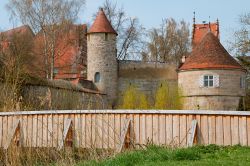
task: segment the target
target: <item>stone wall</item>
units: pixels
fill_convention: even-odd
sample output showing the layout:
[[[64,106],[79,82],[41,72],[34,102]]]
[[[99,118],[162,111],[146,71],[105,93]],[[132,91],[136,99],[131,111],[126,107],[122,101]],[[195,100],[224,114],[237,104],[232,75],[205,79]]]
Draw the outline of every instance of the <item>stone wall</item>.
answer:
[[[239,101],[241,97],[245,96],[245,89],[240,87],[240,80],[241,76],[245,76],[245,72],[238,70],[196,70],[198,71],[192,70],[194,71],[183,71],[179,72],[178,77],[178,84],[181,88],[183,93],[184,98],[184,109],[192,109],[197,110],[195,109],[229,110],[236,110],[239,105]],[[203,75],[219,75],[219,87],[205,88],[207,87],[200,87],[200,77]]]
[[[114,100],[117,98],[117,72],[118,70],[116,56],[116,35],[114,34],[106,34],[107,36],[105,37],[105,33],[90,33],[92,34],[88,34],[88,47],[87,68],[87,79],[91,81],[93,81],[100,92],[106,93],[110,104],[113,105]],[[95,74],[98,72],[100,73],[100,82],[94,82]]]
[[[136,86],[138,90],[139,90],[148,96],[150,102],[153,102],[153,100],[155,96],[155,92],[160,84],[161,82],[165,81],[169,82],[170,86],[172,84],[177,84],[177,76],[176,67],[174,64],[162,63],[153,62],[133,61],[119,61],[118,85],[118,94],[122,96],[123,93],[130,84]]]
[[[81,91],[53,87],[43,86],[31,85],[27,85],[23,87],[22,94],[23,102],[22,100],[23,109],[28,110],[56,110],[54,109],[61,110],[71,110],[82,109],[80,110],[89,109],[103,109],[107,108],[107,106],[106,95],[104,95],[96,93],[92,93]]]

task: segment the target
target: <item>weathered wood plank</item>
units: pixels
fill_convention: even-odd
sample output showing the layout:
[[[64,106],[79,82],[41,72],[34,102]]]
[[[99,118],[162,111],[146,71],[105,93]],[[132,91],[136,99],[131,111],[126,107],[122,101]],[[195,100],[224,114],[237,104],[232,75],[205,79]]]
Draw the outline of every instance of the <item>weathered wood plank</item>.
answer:
[[[34,115],[28,115],[27,118],[27,124],[28,122],[27,131],[27,136],[26,140],[23,141],[26,142],[26,146],[28,147],[32,147],[33,143],[33,119]]]
[[[96,126],[95,126],[96,128],[95,133],[96,131],[95,135],[96,141],[96,148],[102,148],[102,140],[103,142],[102,137],[103,137],[102,134],[102,128],[103,130],[102,125],[103,127],[102,122],[102,114],[97,114],[95,118],[96,118]]]
[[[153,139],[153,143],[157,145],[159,145],[159,116],[157,115],[151,115],[153,116],[152,120],[153,122],[152,123],[153,127],[152,125],[153,138],[151,139]]]
[[[48,147],[48,115],[44,115],[42,118],[42,142],[41,146],[44,147]]]
[[[117,149],[117,152],[120,153],[125,145],[126,138],[129,133],[129,129],[131,126],[132,121],[130,118],[126,120],[124,127],[122,130],[123,132],[121,135],[121,141]]]
[[[248,115],[247,120],[247,145],[250,146],[250,118]]]
[[[81,114],[80,116],[80,120],[79,125],[80,123],[79,130],[80,130],[79,139],[80,147],[82,148],[86,148],[86,129],[87,131],[86,126],[86,114]]]
[[[201,127],[201,115],[196,115],[197,125],[197,144],[201,144],[203,142],[202,138]]]
[[[245,116],[241,116],[239,120],[240,130],[239,129],[240,143],[241,145],[246,146],[247,144],[247,125],[246,118]]]
[[[140,135],[139,133],[140,137],[140,140],[139,144],[142,145],[146,145],[147,141],[146,136],[146,117],[145,116],[147,115],[139,115],[140,117]]]
[[[187,138],[188,136],[187,145],[188,147],[192,147],[194,143],[195,136],[197,132],[197,120],[192,120],[188,134]]]
[[[32,139],[32,147],[37,147],[38,146],[37,142],[38,136],[38,125],[37,127],[38,119],[38,115],[33,115],[35,116],[30,116],[31,119],[32,117],[32,137],[31,135]]]
[[[114,118],[114,114],[110,114],[109,117],[109,136],[108,134],[109,140],[108,138],[109,142],[109,148],[114,149],[115,147],[114,137],[115,135],[115,127]]]
[[[92,138],[92,132],[91,134],[92,128],[92,123],[91,114],[86,114],[85,125],[86,125],[85,128],[86,129],[85,134],[85,141],[86,145],[85,146],[86,148],[90,148],[93,147],[93,142],[94,142]]]
[[[135,137],[135,145],[138,145],[140,141],[140,119],[139,114],[136,114],[134,117],[134,129],[135,133],[134,131]],[[138,146],[135,147],[138,148]]]
[[[218,115],[220,116],[216,116],[216,144],[219,145],[224,145],[224,141],[223,143],[224,139],[223,126],[223,120],[222,116]]]
[[[174,146],[179,146],[180,144],[180,117],[177,115],[173,115],[173,127],[172,131],[173,129],[173,134]]]
[[[103,114],[103,123],[102,121],[103,127],[103,131],[102,136],[103,134],[103,140],[101,141],[103,141],[102,145],[104,149],[105,147],[105,149],[109,147],[109,119],[108,114]]]
[[[173,142],[173,116],[171,115],[167,115],[166,118],[166,143],[167,145],[171,145]]]
[[[166,143],[166,116],[164,115],[159,115],[159,138],[160,136],[159,140],[159,144],[161,145],[165,145]],[[138,135],[140,135],[139,133]]]
[[[180,118],[180,145],[181,147],[185,147],[187,144],[187,119],[186,115],[181,115]]]
[[[201,118],[201,127],[200,125],[201,133],[201,144],[203,144],[207,145],[209,142],[209,138],[207,137],[209,137],[208,133],[209,131],[208,120],[207,115],[202,115]]]
[[[53,122],[52,128],[53,126],[53,130],[51,134],[52,134],[52,141],[53,147],[58,147],[58,144],[59,140],[58,142],[59,128],[59,124],[60,126],[59,121],[59,115],[52,115],[52,122],[53,120],[52,124]]]
[[[231,123],[230,116],[224,116],[223,119],[223,125],[224,139],[224,145],[230,145],[232,144],[231,137]]]
[[[0,146],[1,148],[3,146],[3,142],[2,144],[3,140],[3,118],[4,117],[0,116]]]
[[[216,121],[215,117],[213,114],[212,116],[208,116],[208,132],[209,140],[209,144],[216,144],[216,123],[215,125]]]
[[[153,118],[152,114],[148,114],[150,115],[146,115],[146,138],[148,143],[152,143],[153,139]]]
[[[47,146],[49,147],[53,147],[53,116],[52,115],[48,115],[47,118],[48,118],[47,121],[48,128],[47,135]]]
[[[91,142],[92,142],[91,146],[92,148],[96,148],[97,142],[96,134],[97,130],[96,123],[96,118],[97,114],[91,114],[91,132],[90,130],[91,136]]]
[[[232,128],[232,145],[236,145],[240,143],[239,138],[239,117],[238,116],[234,116],[231,118],[231,122],[233,122],[232,125],[233,123]]]
[[[21,128],[20,130],[21,125],[20,127],[21,123],[20,125],[21,121],[19,120],[15,121],[13,121],[12,125],[10,125],[11,127],[9,132],[8,133],[7,140],[5,144],[4,145],[4,149],[8,149],[14,139],[15,135],[16,137],[19,131],[19,136],[18,136],[20,139],[20,132]]]
[[[115,114],[115,144],[117,149],[118,144],[120,143],[121,137],[121,121],[120,114]]]

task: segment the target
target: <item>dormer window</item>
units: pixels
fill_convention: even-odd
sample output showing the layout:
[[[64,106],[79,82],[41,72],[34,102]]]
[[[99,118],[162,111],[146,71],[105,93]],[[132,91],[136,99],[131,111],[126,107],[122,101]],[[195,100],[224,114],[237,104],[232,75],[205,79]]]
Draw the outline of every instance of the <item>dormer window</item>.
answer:
[[[200,87],[212,88],[213,87],[219,87],[219,76],[217,75],[202,75],[200,78]]]

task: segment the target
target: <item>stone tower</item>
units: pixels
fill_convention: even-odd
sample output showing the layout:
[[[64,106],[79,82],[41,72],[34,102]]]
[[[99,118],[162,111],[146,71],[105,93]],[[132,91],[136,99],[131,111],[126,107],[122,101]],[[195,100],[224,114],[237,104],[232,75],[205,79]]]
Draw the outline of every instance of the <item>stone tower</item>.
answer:
[[[221,44],[216,36],[212,32],[208,32],[199,44],[195,48],[179,69],[178,76],[178,83],[179,87],[181,87],[184,99],[184,109],[197,110],[197,109],[208,110],[235,110],[238,108],[240,99],[245,96],[245,88],[246,71],[225,49]]]
[[[114,106],[115,101],[117,97],[118,72],[118,63],[116,57],[116,38],[117,34],[111,25],[106,16],[103,10],[104,9],[100,9],[93,24],[89,30],[87,36],[87,52],[88,50],[87,59],[87,79],[92,81],[96,86],[100,92],[107,94],[107,97],[109,106]]]

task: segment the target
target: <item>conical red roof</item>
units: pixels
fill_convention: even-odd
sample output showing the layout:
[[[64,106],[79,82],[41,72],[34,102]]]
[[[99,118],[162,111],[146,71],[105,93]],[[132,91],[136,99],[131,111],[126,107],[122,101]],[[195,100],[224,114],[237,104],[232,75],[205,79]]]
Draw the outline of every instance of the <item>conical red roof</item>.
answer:
[[[117,33],[113,28],[111,24],[107,18],[103,10],[104,9],[100,9],[95,20],[93,24],[89,30],[88,33],[113,33],[117,35]]]
[[[214,36],[211,32],[208,32],[202,40],[200,44],[198,44],[191,54],[186,60],[184,64],[180,67],[180,70],[201,69],[239,69],[244,70],[244,68],[231,56],[221,44],[218,39],[218,38]]]

